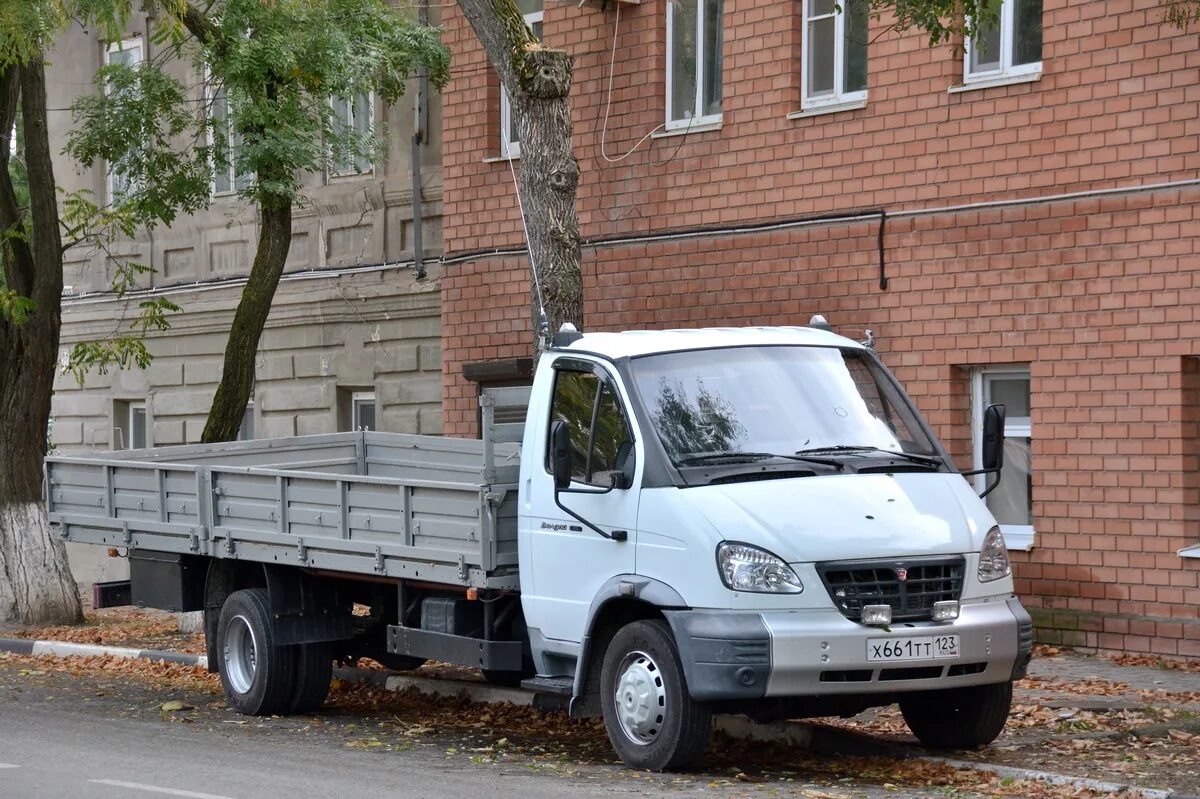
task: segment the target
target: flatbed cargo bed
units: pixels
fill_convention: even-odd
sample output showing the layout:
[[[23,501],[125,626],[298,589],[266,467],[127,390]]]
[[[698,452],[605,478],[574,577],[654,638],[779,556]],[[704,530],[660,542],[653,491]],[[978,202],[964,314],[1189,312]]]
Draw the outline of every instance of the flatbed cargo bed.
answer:
[[[458,586],[518,590],[516,500],[519,459],[515,434],[519,425],[509,424],[498,442],[489,423],[487,441],[367,431],[125,451],[48,456],[46,460],[46,495],[50,519],[66,540],[113,547],[245,560],[385,578],[407,578]]]

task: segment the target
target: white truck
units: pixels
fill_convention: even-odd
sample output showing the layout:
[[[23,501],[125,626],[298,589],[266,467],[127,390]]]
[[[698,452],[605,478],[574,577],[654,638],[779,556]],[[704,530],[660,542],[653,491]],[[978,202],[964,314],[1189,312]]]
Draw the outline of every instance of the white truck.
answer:
[[[110,547],[130,559],[131,583],[97,587],[99,604],[126,602],[178,611],[204,610],[209,669],[219,672],[229,704],[247,714],[311,712],[327,695],[333,661],[369,656],[400,670],[434,659],[481,667],[487,679],[561,696],[575,716],[602,714],[614,751],[631,767],[671,770],[695,763],[706,750],[713,713],[743,713],[759,719],[847,716],[897,701],[913,733],[928,747],[973,748],[993,741],[1008,718],[1013,683],[1027,668],[1032,646],[1032,621],[1015,597],[1007,552],[996,522],[873,350],[819,326],[600,333],[560,332],[541,359],[532,388],[499,389],[481,396],[481,440],[361,432],[46,458],[46,491],[51,517],[65,539]],[[986,413],[983,471],[999,475],[1003,408]]]

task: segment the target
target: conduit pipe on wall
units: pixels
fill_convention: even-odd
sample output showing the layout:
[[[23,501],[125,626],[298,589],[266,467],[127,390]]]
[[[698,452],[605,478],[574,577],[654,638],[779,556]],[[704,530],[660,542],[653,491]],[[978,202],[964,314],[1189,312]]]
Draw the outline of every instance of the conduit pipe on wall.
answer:
[[[927,216],[990,209],[1200,187],[1200,178],[1136,186],[1116,187],[1026,198],[1017,198],[938,207],[917,208],[888,211],[881,209],[843,214],[833,214],[764,223],[758,225],[702,228],[618,237],[601,237],[585,240],[582,246],[595,248],[672,240],[758,233],[812,226],[880,219],[880,239],[885,231],[883,223],[887,218]],[[354,267],[305,271],[284,275],[280,282],[320,279],[396,269],[409,269],[416,265],[413,261]],[[126,298],[206,291],[245,284],[246,277],[217,279],[178,286],[161,287],[127,292]],[[509,257],[527,255],[525,247],[479,250],[445,256],[437,262],[442,265],[450,265],[493,257]],[[77,295],[64,294],[62,303],[66,306],[111,302],[117,299],[112,292],[94,292]],[[881,246],[881,288],[886,288],[882,257],[883,251]]]

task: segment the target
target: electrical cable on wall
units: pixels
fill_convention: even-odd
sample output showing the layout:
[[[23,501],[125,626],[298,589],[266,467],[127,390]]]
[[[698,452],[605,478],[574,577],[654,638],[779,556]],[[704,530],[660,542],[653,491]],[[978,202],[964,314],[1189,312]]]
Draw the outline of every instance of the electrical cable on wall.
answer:
[[[600,153],[603,159],[610,163],[618,163],[629,156],[655,133],[664,128],[666,123],[658,125],[635,143],[631,149],[622,155],[615,157],[610,157],[606,152],[606,139],[607,125],[610,117],[615,67],[615,54],[618,36],[620,17],[621,5],[619,1],[616,5],[616,12],[610,58],[605,111],[602,127],[600,146]]]
[[[529,236],[527,222],[518,180],[513,165],[513,158],[510,150],[506,158],[513,178],[514,188],[519,210],[526,247],[529,258],[531,273],[538,302],[538,314],[539,312],[537,339],[540,348],[544,349],[548,348],[551,342],[549,327],[540,280]]]
[[[617,163],[628,157],[644,143],[666,127],[665,122],[655,127],[642,137],[623,155],[611,157],[606,153],[606,136],[611,107],[615,69],[615,56],[620,20],[621,2],[617,2],[616,7],[613,38],[611,47],[607,86],[605,111],[602,127],[600,146],[600,155],[607,163]],[[666,159],[656,162],[650,162],[648,166],[663,166],[670,163],[675,158],[686,141],[693,124],[694,117],[689,117],[687,125],[680,134],[680,142]]]

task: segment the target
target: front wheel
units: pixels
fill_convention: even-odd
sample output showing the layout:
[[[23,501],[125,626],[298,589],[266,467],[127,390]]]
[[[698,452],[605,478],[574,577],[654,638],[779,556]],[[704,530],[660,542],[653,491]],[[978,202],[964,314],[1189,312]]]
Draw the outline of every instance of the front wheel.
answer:
[[[657,771],[681,769],[693,765],[702,758],[708,746],[712,717],[708,708],[692,699],[688,691],[677,647],[667,623],[659,618],[634,622],[620,629],[613,638],[605,654],[601,675],[601,697],[603,717],[610,742],[620,759],[629,766]]]
[[[936,749],[960,750],[975,749],[990,743],[998,737],[1006,722],[1011,708],[1013,684],[1008,682],[910,694],[900,699],[899,705],[907,725],[924,746]]]

